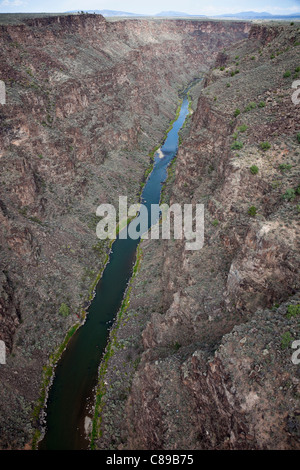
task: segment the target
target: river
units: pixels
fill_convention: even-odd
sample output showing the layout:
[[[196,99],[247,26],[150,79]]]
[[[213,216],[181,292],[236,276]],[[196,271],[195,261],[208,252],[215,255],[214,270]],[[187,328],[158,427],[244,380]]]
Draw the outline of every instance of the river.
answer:
[[[56,367],[53,383],[49,391],[46,412],[46,431],[43,439],[39,444],[39,450],[84,450],[89,448],[89,442],[85,430],[88,415],[92,419],[95,389],[97,382],[99,365],[107,344],[109,333],[119,310],[129,281],[131,277],[136,255],[136,251],[140,240],[124,239],[117,238],[113,244],[108,263],[105,268],[102,277],[97,286],[94,298],[89,307],[85,323],[77,331],[71,339]],[[155,153],[153,169],[146,182],[141,195],[141,201],[149,210],[152,204],[159,204],[162,185],[167,176],[167,167],[178,151],[179,132],[189,112],[188,92],[192,84],[182,94],[183,99],[179,115],[168,134],[164,143],[159,152]]]

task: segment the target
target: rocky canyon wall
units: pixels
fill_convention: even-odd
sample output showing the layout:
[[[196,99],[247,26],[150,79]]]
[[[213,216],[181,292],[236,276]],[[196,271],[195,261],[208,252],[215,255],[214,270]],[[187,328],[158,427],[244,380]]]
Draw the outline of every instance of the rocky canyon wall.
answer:
[[[299,399],[300,387],[299,365],[293,361],[293,342],[300,339],[299,254],[299,129],[299,106],[292,102],[292,83],[299,75],[299,31],[295,25],[265,26],[253,25],[248,38],[222,51],[208,74],[193,114],[189,130],[182,133],[183,142],[179,150],[176,165],[172,165],[165,193],[171,203],[203,203],[205,210],[205,246],[199,251],[186,251],[184,241],[144,241],[141,246],[143,255],[140,270],[133,283],[126,317],[116,334],[114,352],[105,376],[105,391],[100,412],[95,418],[98,434],[96,448],[128,449],[300,449]]]
[[[44,367],[50,355],[61,343],[70,327],[80,320],[90,295],[90,290],[106,259],[109,244],[98,241],[95,234],[97,205],[104,202],[115,203],[119,195],[127,195],[130,203],[137,201],[144,173],[149,164],[151,151],[161,140],[178,104],[178,91],[195,77],[207,73],[221,49],[246,37],[250,29],[247,23],[196,21],[134,20],[109,23],[99,15],[74,15],[23,20],[20,24],[0,25],[1,61],[0,78],[6,84],[6,105],[0,107],[0,217],[1,221],[0,236],[0,338],[7,346],[7,365],[1,366],[0,417],[0,447],[5,448],[22,448],[30,442],[33,432],[33,411],[40,392]]]

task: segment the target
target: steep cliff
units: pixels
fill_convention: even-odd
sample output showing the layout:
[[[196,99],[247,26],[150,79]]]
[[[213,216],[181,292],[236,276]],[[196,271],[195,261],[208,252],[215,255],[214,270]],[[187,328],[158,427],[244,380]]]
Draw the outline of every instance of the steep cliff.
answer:
[[[104,202],[116,202],[119,195],[127,195],[130,202],[137,201],[141,182],[150,160],[151,151],[162,139],[168,123],[173,116],[178,102],[178,90],[194,78],[208,71],[221,49],[245,37],[249,31],[249,25],[241,22],[157,21],[136,20],[107,23],[100,15],[75,15],[22,20],[21,24],[0,25],[1,59],[1,78],[6,84],[6,105],[0,108],[0,154],[1,176],[0,215],[1,220],[0,239],[1,260],[0,279],[0,337],[7,345],[7,366],[1,366],[0,417],[0,445],[4,448],[23,448],[32,437],[32,413],[39,394],[45,364],[49,356],[63,340],[70,327],[80,319],[92,286],[106,259],[108,243],[99,242],[95,235],[97,205]]]
[[[292,361],[292,342],[300,339],[299,322],[300,261],[299,252],[299,129],[299,107],[292,102],[292,82],[299,77],[299,30],[292,26],[265,26],[253,25],[248,38],[224,50],[217,56],[214,68],[208,73],[193,116],[189,132],[178,152],[176,170],[172,169],[166,193],[171,203],[203,203],[205,208],[205,244],[200,251],[188,252],[183,241],[146,241],[141,246],[143,256],[140,270],[133,283],[127,315],[116,336],[116,346],[105,376],[105,391],[100,412],[96,417],[98,428],[97,448],[128,449],[300,449],[299,399],[300,387],[299,365]]]

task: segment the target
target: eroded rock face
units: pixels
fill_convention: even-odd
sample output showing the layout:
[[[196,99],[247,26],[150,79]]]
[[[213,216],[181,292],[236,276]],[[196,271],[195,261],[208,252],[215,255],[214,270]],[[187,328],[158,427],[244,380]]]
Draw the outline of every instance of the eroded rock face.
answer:
[[[263,223],[256,226],[252,226],[246,236],[242,248],[239,253],[234,259],[230,268],[227,281],[227,295],[235,304],[235,308],[243,309],[249,312],[253,312],[262,305],[272,306],[276,300],[281,299],[293,294],[298,288],[298,268],[297,255],[292,248],[297,246],[296,233],[295,234],[296,227],[292,227],[289,231],[289,237],[283,238],[278,222],[272,221],[268,223]]]
[[[217,351],[212,355],[198,348],[186,359],[182,359],[188,355],[188,350],[180,357],[179,353],[167,358],[145,363],[134,376],[131,392],[127,403],[128,431],[126,448],[135,449],[246,449],[299,449],[299,408],[298,398],[300,379],[297,367],[291,361],[291,352],[287,353],[282,348],[280,343],[282,333],[289,329],[295,337],[299,331],[296,320],[287,320],[286,316],[287,304],[283,304],[276,312],[268,310],[257,312],[248,323],[234,328],[232,332],[224,337]],[[292,299],[292,304],[296,305],[300,297]]]
[[[161,140],[178,104],[178,90],[209,69],[220,49],[247,36],[250,26],[246,23],[235,23],[180,21],[124,21],[107,23],[100,15],[74,15],[24,20],[21,25],[0,25],[1,61],[1,78],[6,84],[7,104],[1,107],[0,137],[1,193],[0,197],[1,303],[0,330],[10,352],[7,366],[1,369],[1,447],[23,448],[32,436],[31,422],[32,410],[38,397],[43,366],[54,349],[60,344],[69,328],[80,316],[87,299],[90,286],[103,265],[109,244],[97,241],[95,212],[98,205],[104,202],[116,203],[119,195],[127,195],[130,203],[137,202],[142,179],[150,160],[149,153]],[[70,307],[70,317],[62,318],[58,312],[62,302]]]
[[[189,132],[178,152],[175,174],[168,187],[170,203],[203,203],[205,207],[205,244],[201,251],[187,252],[182,241],[163,241],[155,248],[155,241],[144,243],[142,268],[134,283],[130,308],[124,329],[120,328],[118,335],[127,345],[125,352],[115,351],[119,362],[125,361],[133,350],[141,350],[139,365],[127,379],[127,395],[119,397],[113,380],[114,356],[108,370],[110,381],[103,401],[102,436],[97,442],[98,448],[141,449],[299,449],[299,366],[292,361],[293,341],[300,340],[299,315],[290,313],[299,303],[299,172],[299,145],[296,135],[300,128],[299,110],[291,101],[292,79],[283,78],[284,70],[297,71],[299,32],[293,26],[275,27],[253,25],[248,39],[228,48],[217,56],[217,67],[209,73],[193,114]],[[130,326],[141,318],[141,338],[130,344]],[[111,413],[112,405],[121,405],[124,414],[114,421]],[[161,253],[159,259],[148,257],[155,249]],[[142,311],[136,302],[141,296],[143,300]],[[261,142],[269,142],[269,149],[263,150]],[[157,274],[149,283],[149,271]],[[114,425],[109,428],[108,417]],[[117,379],[122,382],[122,372]]]

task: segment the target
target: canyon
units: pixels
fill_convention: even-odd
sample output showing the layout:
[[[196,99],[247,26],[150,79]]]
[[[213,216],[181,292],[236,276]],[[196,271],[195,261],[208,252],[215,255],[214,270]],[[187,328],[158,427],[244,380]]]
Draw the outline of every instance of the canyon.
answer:
[[[109,253],[110,243],[96,238],[96,207],[103,202],[117,205],[119,195],[127,195],[129,203],[137,202],[157,145],[161,143],[178,106],[179,94],[194,78],[203,78],[190,92],[193,112],[181,134],[181,143],[176,160],[170,166],[162,198],[167,202],[205,204],[205,243],[203,249],[189,253],[181,240],[149,240],[141,243],[139,267],[131,283],[126,311],[111,334],[109,359],[100,368],[94,420],[91,435],[91,449],[295,449],[300,447],[300,368],[291,361],[293,340],[300,339],[298,313],[299,297],[299,107],[291,102],[292,82],[298,75],[300,34],[297,24],[252,24],[247,22],[146,19],[109,22],[99,15],[69,15],[25,19],[14,24],[0,24],[1,58],[1,79],[6,85],[6,104],[0,107],[0,156],[1,178],[0,211],[0,338],[7,346],[7,365],[0,365],[0,448],[17,449],[32,447],[36,433],[42,431],[41,413],[57,356],[73,329],[85,320],[86,310]]]

